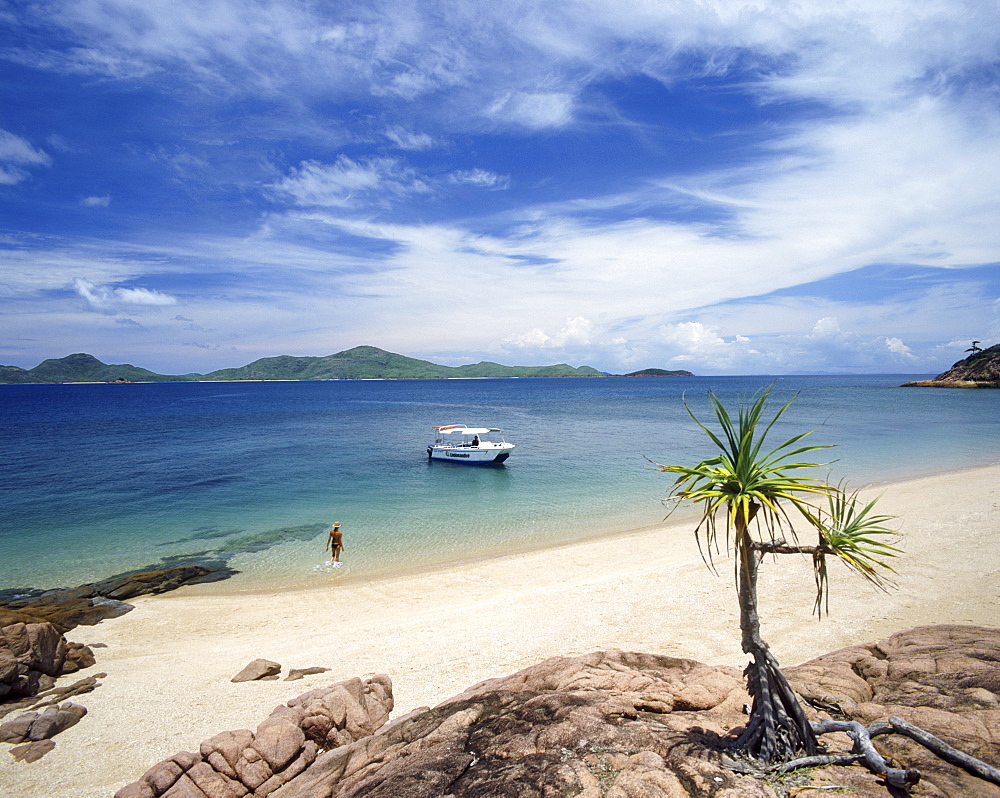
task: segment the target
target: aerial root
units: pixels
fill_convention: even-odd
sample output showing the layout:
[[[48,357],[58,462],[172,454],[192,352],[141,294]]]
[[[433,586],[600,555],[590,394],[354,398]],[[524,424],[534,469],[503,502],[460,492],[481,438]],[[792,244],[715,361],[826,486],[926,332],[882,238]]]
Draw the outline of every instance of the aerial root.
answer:
[[[1000,785],[1000,769],[962,752],[935,736],[895,716],[891,716],[886,724],[873,724],[870,730],[871,736],[893,732],[902,734],[914,740],[946,761],[963,768],[970,773],[978,777],[996,784]],[[890,727],[884,731],[880,730],[882,725]]]
[[[890,786],[906,789],[918,782],[921,777],[917,770],[895,768],[876,750],[872,741],[873,737],[894,733],[899,733],[912,739],[943,759],[984,780],[1000,785],[1000,770],[951,746],[939,738],[893,715],[888,721],[879,721],[867,727],[856,721],[825,720],[811,723],[815,735],[837,732],[847,733],[854,742],[854,753],[840,756],[808,756],[772,766],[769,770],[773,772],[786,772],[799,768],[838,764],[850,764],[857,761],[863,761],[870,771],[884,778]]]

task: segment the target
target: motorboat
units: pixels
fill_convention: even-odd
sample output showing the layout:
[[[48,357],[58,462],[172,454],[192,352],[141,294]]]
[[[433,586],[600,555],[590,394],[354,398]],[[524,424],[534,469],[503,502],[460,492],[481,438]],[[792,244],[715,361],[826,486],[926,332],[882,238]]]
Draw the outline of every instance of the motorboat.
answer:
[[[439,460],[457,463],[480,465],[499,465],[508,459],[515,446],[504,441],[501,428],[470,427],[461,424],[431,427],[435,434],[435,441],[426,448],[429,460]]]

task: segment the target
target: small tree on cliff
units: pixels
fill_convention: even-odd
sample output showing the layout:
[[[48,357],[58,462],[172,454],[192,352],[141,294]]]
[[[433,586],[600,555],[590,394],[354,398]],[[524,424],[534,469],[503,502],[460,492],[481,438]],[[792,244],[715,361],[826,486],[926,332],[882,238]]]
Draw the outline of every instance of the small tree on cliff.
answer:
[[[688,413],[721,452],[691,467],[655,464],[660,470],[677,475],[670,495],[702,506],[703,512],[695,533],[708,566],[718,548],[717,516],[725,514],[725,545],[734,551],[743,651],[753,658],[744,671],[753,703],[748,725],[736,744],[743,752],[766,762],[787,761],[801,754],[812,755],[819,751],[818,740],[795,694],[780,671],[778,663],[761,636],[757,597],[757,571],[765,554],[804,554],[812,557],[817,592],[815,610],[821,614],[827,595],[827,556],[835,556],[879,588],[888,585],[882,572],[890,569],[885,560],[899,551],[885,541],[896,533],[885,526],[890,517],[873,513],[874,501],[861,506],[856,495],[803,472],[820,464],[799,461],[799,457],[827,446],[801,444],[808,432],[792,437],[772,449],[764,450],[765,439],[795,397],[765,423],[763,418],[770,387],[748,404],[741,406],[735,422],[713,392],[708,395],[722,433],[721,437],[700,422],[689,406]],[[816,535],[816,543],[803,544],[792,525],[793,516]]]

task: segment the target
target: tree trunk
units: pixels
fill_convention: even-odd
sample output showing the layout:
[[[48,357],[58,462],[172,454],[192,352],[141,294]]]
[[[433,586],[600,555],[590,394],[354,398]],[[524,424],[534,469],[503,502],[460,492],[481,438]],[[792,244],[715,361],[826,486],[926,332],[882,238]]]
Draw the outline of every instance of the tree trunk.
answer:
[[[778,663],[761,637],[757,598],[757,573],[762,556],[749,533],[749,525],[758,511],[758,505],[751,504],[748,518],[739,513],[736,520],[739,558],[738,593],[743,651],[753,657],[744,672],[752,702],[752,710],[746,729],[736,744],[745,753],[768,763],[784,761],[803,755],[815,755],[821,748],[800,703],[779,668]]]

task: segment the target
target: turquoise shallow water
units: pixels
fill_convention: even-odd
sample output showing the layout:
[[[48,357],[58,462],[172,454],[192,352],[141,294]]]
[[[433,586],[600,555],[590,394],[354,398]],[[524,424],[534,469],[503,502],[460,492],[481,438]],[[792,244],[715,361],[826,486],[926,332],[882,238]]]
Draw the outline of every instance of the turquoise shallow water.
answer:
[[[319,584],[533,547],[652,524],[663,520],[667,479],[647,462],[694,462],[708,454],[705,438],[686,415],[683,397],[705,419],[709,388],[731,403],[773,382],[773,407],[799,392],[777,435],[815,429],[814,441],[839,444],[831,453],[833,474],[861,485],[997,462],[1000,440],[1000,392],[899,389],[908,376],[609,378],[0,386],[0,548],[0,588],[44,588],[80,584],[130,570],[191,561],[225,562],[243,572],[232,589]],[[434,424],[502,426],[517,450],[502,468],[478,468],[427,461],[425,450]],[[342,568],[329,570],[322,551],[326,528],[334,520],[342,521],[346,548]]]

